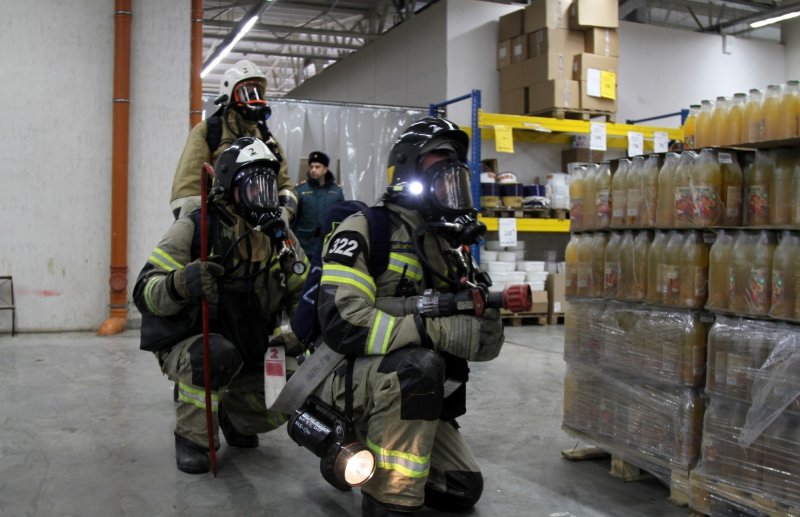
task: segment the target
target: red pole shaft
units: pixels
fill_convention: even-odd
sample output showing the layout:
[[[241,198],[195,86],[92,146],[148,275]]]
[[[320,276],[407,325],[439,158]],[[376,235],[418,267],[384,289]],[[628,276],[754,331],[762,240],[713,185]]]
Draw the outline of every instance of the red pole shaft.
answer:
[[[217,471],[216,452],[214,440],[213,423],[213,415],[211,399],[211,381],[209,336],[210,332],[208,302],[207,298],[203,296],[201,303],[203,334],[203,361],[205,408],[210,462],[212,474],[216,479]],[[204,164],[201,174],[201,241],[200,260],[206,262],[208,255],[207,201],[207,170],[208,164]]]

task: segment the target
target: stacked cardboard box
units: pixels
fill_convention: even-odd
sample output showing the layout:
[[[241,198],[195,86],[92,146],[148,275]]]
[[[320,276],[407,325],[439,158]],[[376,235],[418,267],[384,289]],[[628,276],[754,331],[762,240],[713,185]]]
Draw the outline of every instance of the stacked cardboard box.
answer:
[[[527,114],[558,110],[584,110],[610,112],[616,112],[616,79],[618,48],[617,22],[618,5],[614,0],[533,0],[527,7],[511,13],[500,18],[498,36],[497,67],[500,72],[501,112],[509,114]]]

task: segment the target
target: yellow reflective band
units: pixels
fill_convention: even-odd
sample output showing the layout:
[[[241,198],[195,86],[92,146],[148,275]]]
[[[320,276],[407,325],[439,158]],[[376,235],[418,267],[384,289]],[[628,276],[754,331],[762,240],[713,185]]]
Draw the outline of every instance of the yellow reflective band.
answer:
[[[366,355],[385,355],[388,349],[389,341],[395,322],[396,318],[389,315],[381,311],[377,311],[375,320],[367,344],[366,351]]]
[[[155,286],[160,280],[164,275],[157,275],[159,276],[154,276],[149,279],[148,280],[145,286],[144,295],[145,302],[148,308],[152,312],[158,316],[158,311],[155,303],[153,299],[152,292]]]
[[[199,408],[204,410],[206,409],[205,400],[205,394],[204,390],[199,390],[181,382],[177,383],[179,387],[178,400],[187,403],[194,405]],[[212,411],[217,411],[219,403],[219,393],[211,391],[211,395]]]
[[[305,282],[307,275],[308,265],[305,272],[301,275],[296,275],[294,274],[289,277],[288,283],[288,287],[290,291],[294,291],[298,286],[302,286]]]
[[[159,248],[155,248],[148,261],[157,266],[169,272],[178,269],[183,269],[183,265],[177,261],[168,254]]]
[[[365,293],[374,304],[376,288],[373,278],[353,268],[339,265],[325,264],[323,267],[323,272],[320,283],[330,283],[342,285],[349,285],[357,288]]]
[[[367,444],[368,448],[374,452],[377,458],[377,467],[389,470],[394,470],[410,478],[424,478],[429,475],[430,463],[430,456],[423,457],[404,452],[384,449],[368,439]]]
[[[392,252],[390,254],[390,259],[387,268],[388,269],[401,274],[405,271],[406,276],[414,280],[419,281],[423,279],[422,271],[422,267],[420,263],[417,259],[403,255],[403,254]]]

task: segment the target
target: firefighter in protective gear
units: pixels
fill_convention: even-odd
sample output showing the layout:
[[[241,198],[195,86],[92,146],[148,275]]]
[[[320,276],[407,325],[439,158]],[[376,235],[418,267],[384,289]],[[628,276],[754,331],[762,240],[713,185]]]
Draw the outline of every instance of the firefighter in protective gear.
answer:
[[[208,203],[208,261],[200,261],[200,210],[178,218],[162,238],[138,276],[134,290],[134,300],[142,315],[141,348],[155,353],[163,373],[178,385],[175,436],[177,468],[186,473],[203,473],[209,470],[208,440],[205,411],[201,307],[201,297],[208,299],[210,318],[210,362],[214,441],[219,444],[217,425],[221,429],[229,446],[251,448],[259,446],[258,434],[275,429],[285,422],[285,416],[267,411],[264,398],[264,355],[269,345],[283,345],[289,358],[303,350],[291,333],[271,337],[280,324],[283,311],[294,312],[305,279],[305,255],[280,217],[277,182],[279,163],[267,145],[257,138],[245,137],[237,140],[219,156],[214,169],[214,182]]]
[[[425,505],[444,511],[466,511],[474,506],[482,494],[482,474],[454,419],[464,413],[468,361],[487,361],[497,356],[505,338],[497,309],[486,309],[482,317],[466,315],[428,317],[407,301],[428,289],[456,293],[467,276],[453,251],[464,250],[458,236],[447,232],[448,224],[474,214],[470,186],[470,170],[465,166],[468,136],[449,120],[429,116],[409,126],[394,144],[389,159],[390,186],[383,202],[390,219],[390,254],[386,271],[374,278],[369,273],[370,239],[368,221],[361,213],[347,218],[326,240],[317,310],[325,343],[335,351],[355,359],[352,376],[353,412],[357,437],[375,453],[378,467],[374,477],[362,486],[362,511],[364,515],[388,515],[419,510]],[[338,366],[316,389],[313,395],[342,412],[345,408],[346,367]]]
[[[255,64],[247,60],[242,60],[226,71],[221,80],[216,104],[222,105],[218,111],[192,128],[179,161],[173,180],[170,202],[175,218],[189,213],[199,206],[200,186],[200,171],[204,162],[213,164],[220,154],[238,138],[248,136],[259,138],[267,144],[280,163],[278,178],[279,199],[284,219],[288,222],[296,211],[297,199],[294,185],[290,179],[283,150],[265,124],[270,111],[265,99],[266,77]]]

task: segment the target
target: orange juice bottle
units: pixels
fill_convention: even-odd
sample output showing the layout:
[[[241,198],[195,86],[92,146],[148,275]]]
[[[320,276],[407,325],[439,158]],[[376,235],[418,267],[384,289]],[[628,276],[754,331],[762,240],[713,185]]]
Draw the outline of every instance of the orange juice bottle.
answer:
[[[784,139],[800,137],[800,81],[793,80],[787,82],[783,90],[780,105],[780,125],[779,138]]]
[[[710,145],[712,137],[711,132],[711,119],[713,110],[713,106],[710,100],[702,100],[700,109],[698,112],[696,127],[695,148],[700,148],[704,146]]]
[[[597,298],[603,297],[605,277],[604,258],[608,240],[608,234],[605,232],[598,232],[593,235],[590,253],[590,275],[589,296]]]
[[[674,216],[674,202],[675,198],[674,189],[674,185],[675,175],[679,159],[679,154],[672,152],[665,153],[664,161],[658,174],[658,192],[656,222],[656,226],[660,228],[669,228],[673,226]]]
[[[665,286],[666,290],[664,304],[672,306],[680,306],[680,291],[681,281],[680,270],[683,252],[684,236],[681,232],[671,230],[670,235],[666,248],[666,256],[664,260],[664,273],[666,284]]]
[[[784,231],[779,244],[774,251],[771,276],[772,282],[771,303],[769,315],[774,318],[793,318],[797,292],[797,274],[800,270],[800,235],[789,231]]]
[[[763,124],[762,107],[763,93],[758,89],[750,89],[744,112],[743,124],[747,132],[747,143],[759,142],[763,140]]]
[[[762,107],[762,116],[764,121],[763,130],[763,140],[769,141],[779,139],[781,134],[781,120],[780,107],[782,94],[780,85],[769,85],[763,100]]]
[[[570,227],[572,231],[583,231],[585,228],[584,223],[583,208],[584,168],[578,167],[571,170],[569,186],[570,212]]]
[[[611,217],[611,182],[610,163],[604,160],[597,168],[594,176],[595,180],[595,228],[600,230],[609,228]]]
[[[647,158],[643,166],[641,174],[642,191],[641,214],[641,226],[647,228],[653,228],[656,224],[657,201],[658,195],[659,155],[655,154],[651,154]]]
[[[565,249],[565,296],[572,297],[577,295],[578,275],[578,258],[577,251],[579,242],[581,235],[573,233]]]
[[[587,297],[590,295],[591,281],[591,260],[592,234],[581,234],[577,249],[578,272],[577,277],[577,290],[576,295],[580,297]]]
[[[744,231],[740,231],[735,234],[729,262],[728,289],[728,310],[738,313],[746,313],[748,305],[746,298],[746,287],[749,281],[750,273],[750,268],[754,253],[754,247],[753,242],[754,236]]]
[[[729,105],[727,119],[727,126],[723,140],[722,145],[734,146],[744,142],[746,139],[743,134],[743,124],[744,112],[747,96],[745,93],[735,93]]]
[[[642,172],[645,160],[644,156],[640,155],[632,158],[632,162],[627,175],[627,200],[626,227],[631,228],[637,228],[641,227],[642,182]]]
[[[663,266],[663,259],[665,255],[665,250],[668,240],[669,233],[657,230],[648,251],[647,264],[647,273],[648,277],[646,301],[652,304],[663,304],[666,291],[666,284],[662,276],[665,272]]]
[[[751,254],[752,258],[749,269],[749,274],[745,287],[746,313],[756,315],[765,315],[769,312],[771,300],[771,271],[776,243],[775,232],[763,230],[756,235]]]
[[[790,214],[790,221],[792,225],[800,225],[800,151],[796,151],[794,159],[794,164],[791,183],[790,187],[791,191],[792,200],[791,204],[792,208]]]
[[[633,233],[630,231],[624,231],[620,246],[620,277],[618,285],[618,299],[625,300],[629,300],[631,295],[633,275]]]
[[[723,96],[718,96],[715,101],[712,108],[710,128],[710,141],[705,145],[714,146],[718,146],[722,145],[725,138],[727,124],[726,124],[729,102],[727,98]]]
[[[714,242],[709,251],[708,296],[706,307],[710,309],[719,309],[723,310],[727,309],[729,275],[730,273],[729,269],[731,257],[731,251],[733,240],[732,235],[729,231],[723,230],[719,230],[716,235]]]
[[[692,149],[696,147],[697,118],[701,105],[690,105],[688,114],[683,124],[684,134],[684,147],[687,149]]]
[[[687,308],[696,309],[703,307],[707,298],[708,290],[709,247],[704,241],[702,234],[697,231],[689,231],[686,236],[683,247],[680,269],[680,275],[681,279],[679,291],[680,305]]]
[[[604,257],[604,274],[603,297],[609,299],[614,299],[618,298],[618,294],[620,274],[620,248],[622,240],[622,233],[618,232],[612,232],[606,246]]]
[[[719,151],[717,154],[723,181],[721,195],[723,205],[720,226],[742,226],[742,204],[743,174],[738,162],[738,158],[735,152],[729,151]]]
[[[743,203],[745,210],[745,224],[749,226],[763,226],[769,224],[770,204],[771,200],[770,187],[772,182],[771,178],[774,166],[774,162],[770,153],[763,151],[757,151],[754,162],[747,169],[744,176],[744,185],[745,198]]]
[[[720,167],[715,150],[705,147],[694,161],[692,184],[692,189],[694,209],[694,216],[693,227],[711,227],[717,225],[722,215],[721,191],[722,187],[722,176]]]
[[[629,299],[635,301],[641,301],[645,300],[647,295],[648,275],[648,252],[653,238],[651,232],[645,231],[640,231],[635,236],[633,240],[633,260],[631,289]]]
[[[596,165],[587,163],[584,167],[583,176],[583,202],[582,207],[583,225],[583,229],[587,231],[591,231],[596,229],[596,209],[595,205],[596,199],[596,186],[595,181]]]
[[[791,185],[795,164],[795,151],[788,149],[777,149],[771,151],[773,158],[774,165],[772,175],[770,179],[770,193],[772,194],[769,205],[769,222],[773,225],[786,225],[790,224],[790,214],[792,210],[792,198]]]
[[[674,213],[673,222],[673,226],[677,228],[687,228],[692,227],[694,216],[693,175],[694,161],[697,155],[694,151],[685,151],[681,153],[674,177],[674,192],[673,209]]]
[[[612,216],[610,224],[610,228],[625,228],[626,224],[627,208],[627,177],[631,162],[625,158],[618,160],[616,172],[612,176],[611,188],[612,196]]]

